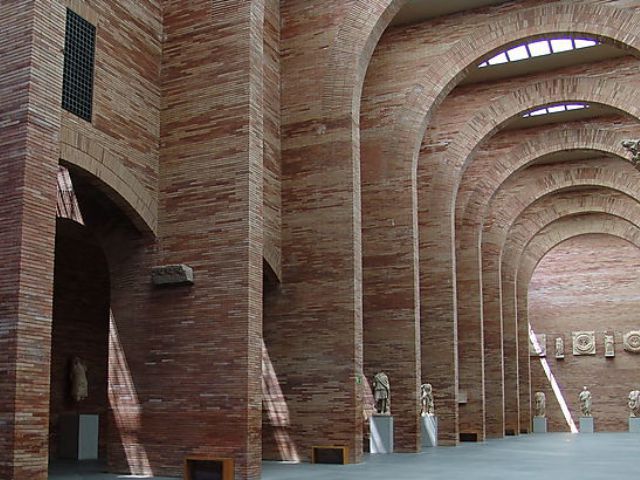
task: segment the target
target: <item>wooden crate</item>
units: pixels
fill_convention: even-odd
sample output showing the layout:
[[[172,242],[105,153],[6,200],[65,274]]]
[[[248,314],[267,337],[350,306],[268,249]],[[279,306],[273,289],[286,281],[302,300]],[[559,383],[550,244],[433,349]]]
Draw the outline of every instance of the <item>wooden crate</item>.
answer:
[[[349,448],[344,446],[312,446],[312,463],[344,464],[349,464]]]

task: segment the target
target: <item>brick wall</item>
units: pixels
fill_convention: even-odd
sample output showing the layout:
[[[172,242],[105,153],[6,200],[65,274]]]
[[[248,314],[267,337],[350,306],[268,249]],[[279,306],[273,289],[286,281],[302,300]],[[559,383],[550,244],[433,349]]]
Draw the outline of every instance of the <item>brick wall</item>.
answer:
[[[48,398],[56,195],[57,154],[60,111],[62,64],[59,53],[63,46],[63,10],[58,1],[21,0],[1,3],[0,8],[0,57],[3,63],[0,75],[0,223],[0,252],[3,260],[0,268],[0,349],[3,353],[0,361],[0,477],[9,480],[28,479],[43,480],[47,478],[49,406]]]
[[[65,0],[65,4],[96,26],[96,42],[93,107],[93,118],[91,124],[63,110],[61,136],[61,160],[80,168],[101,181],[103,191],[114,199],[119,206],[130,210],[139,217],[141,226],[153,231],[157,229],[158,156],[161,100],[160,95],[161,43],[163,31],[160,0],[124,1],[91,0],[84,2]]]
[[[584,384],[593,394],[593,414],[596,431],[627,431],[627,394],[638,387],[637,372],[639,356],[623,351],[621,334],[640,327],[637,318],[640,256],[638,248],[624,240],[605,235],[589,235],[575,238],[562,243],[547,254],[538,266],[531,281],[529,299],[529,320],[535,333],[547,333],[547,360],[576,422],[580,414],[577,397]],[[545,391],[547,398],[547,413],[550,431],[568,431],[568,427],[538,361],[532,357],[532,391]],[[594,330],[596,334],[596,356],[572,356],[571,331]],[[604,334],[615,335],[615,358],[604,358]],[[554,356],[554,344],[556,336],[563,336],[565,343],[565,360],[556,360]]]

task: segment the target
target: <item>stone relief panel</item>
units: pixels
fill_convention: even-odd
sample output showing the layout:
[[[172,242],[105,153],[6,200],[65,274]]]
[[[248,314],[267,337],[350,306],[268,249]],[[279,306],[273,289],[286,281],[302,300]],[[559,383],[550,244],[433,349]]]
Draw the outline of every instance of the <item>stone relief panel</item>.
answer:
[[[604,339],[605,351],[605,357],[615,357],[614,335],[605,335]]]
[[[555,358],[558,359],[564,359],[565,357],[564,338],[562,337],[557,337],[555,340]]]
[[[633,353],[640,353],[640,331],[631,331],[623,335],[623,346],[626,351]]]
[[[530,356],[535,356],[546,357],[546,334],[536,334],[535,337],[537,342],[538,348],[541,350],[538,352],[536,347],[530,338],[529,346],[529,350]]]
[[[573,355],[579,356],[582,355],[596,355],[595,332],[593,331],[579,331],[577,332],[572,332],[573,350]]]

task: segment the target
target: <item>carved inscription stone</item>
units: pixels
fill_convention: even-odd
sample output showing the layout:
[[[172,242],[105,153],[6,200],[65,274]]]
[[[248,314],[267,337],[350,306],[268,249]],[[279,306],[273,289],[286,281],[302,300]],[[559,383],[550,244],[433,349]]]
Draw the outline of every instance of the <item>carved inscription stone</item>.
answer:
[[[614,336],[612,335],[605,335],[605,341],[604,339],[605,347],[605,357],[615,357]]]
[[[595,335],[595,331],[579,331],[577,332],[572,332],[573,348],[573,355],[579,356],[580,355],[596,355]]]
[[[640,331],[631,331],[623,335],[623,345],[625,350],[632,353],[640,353]]]
[[[152,268],[152,283],[157,286],[176,285],[189,285],[194,283],[193,269],[187,265],[181,264],[175,265],[167,265],[155,267]]]
[[[563,337],[557,337],[555,340],[555,358],[558,359],[563,359],[565,358],[564,349],[564,341]]]
[[[529,350],[530,356],[534,356],[545,357],[546,355],[546,334],[536,334],[535,336],[536,342],[534,343],[530,337],[529,344]]]

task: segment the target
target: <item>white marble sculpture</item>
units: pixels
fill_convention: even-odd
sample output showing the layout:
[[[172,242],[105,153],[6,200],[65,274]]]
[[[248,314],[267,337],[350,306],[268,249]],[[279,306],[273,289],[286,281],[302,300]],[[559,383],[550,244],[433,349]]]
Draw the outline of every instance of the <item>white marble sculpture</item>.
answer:
[[[628,406],[630,410],[629,416],[634,418],[640,416],[640,390],[634,390],[629,393],[628,400]]]
[[[592,401],[592,395],[589,391],[585,385],[579,395],[581,415],[584,417],[591,417]]]
[[[595,331],[579,331],[577,332],[572,332],[573,348],[573,355],[579,356],[580,355],[596,355],[595,335]]]
[[[631,160],[632,164],[637,168],[640,166],[640,140],[622,140],[622,146],[632,155]]]
[[[624,350],[633,353],[640,353],[640,331],[631,331],[623,335],[623,344]]]
[[[88,397],[88,390],[87,369],[83,361],[78,356],[73,356],[71,363],[70,377],[71,385],[71,397],[76,402],[80,402]]]
[[[544,392],[535,392],[535,416],[540,417],[546,417],[546,397]]]
[[[424,416],[430,415],[434,415],[434,403],[432,386],[429,382],[421,385],[421,392],[420,396],[421,404],[421,415]]]
[[[555,358],[558,359],[564,359],[565,355],[564,354],[564,339],[561,337],[557,337],[555,340]]]
[[[384,415],[390,415],[390,385],[388,377],[384,372],[379,372],[374,376],[373,383],[373,394],[375,402],[375,407],[377,414]]]
[[[614,336],[612,335],[605,335],[605,341],[604,339],[605,345],[605,357],[615,357]]]

